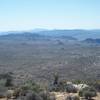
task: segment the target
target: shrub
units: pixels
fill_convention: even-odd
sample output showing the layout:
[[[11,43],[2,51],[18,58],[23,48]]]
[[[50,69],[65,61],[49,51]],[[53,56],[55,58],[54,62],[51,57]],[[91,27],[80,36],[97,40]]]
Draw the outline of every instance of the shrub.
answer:
[[[27,93],[24,100],[43,100],[38,94],[32,91],[31,91]]]
[[[0,85],[0,98],[2,98],[6,96],[6,93],[7,89],[6,88],[2,86],[2,88]]]
[[[66,100],[80,100],[79,96],[69,96],[71,95],[67,96]]]
[[[77,87],[76,89],[72,84],[67,84],[66,87],[66,92],[71,93],[77,93],[78,89],[77,91]]]
[[[13,96],[15,99],[19,97],[20,95],[21,89],[20,88],[16,88],[14,91]]]
[[[12,73],[3,73],[5,74],[0,74],[0,85],[8,87],[13,85],[12,82]]]
[[[78,84],[85,83],[81,80],[74,80],[73,82],[74,84]]]
[[[90,83],[89,82],[89,86],[91,86],[95,88],[99,93],[100,91],[100,81],[94,81]]]
[[[9,87],[14,85],[13,84],[13,82],[12,84],[13,79],[10,73],[8,73],[6,77],[6,81],[5,86]]]
[[[66,82],[67,81],[61,80],[56,84],[52,84],[49,86],[49,90],[52,91],[54,91],[59,92],[57,91],[65,92],[66,90]]]
[[[6,81],[5,79],[4,79],[0,79],[0,86],[3,86],[4,88]]]
[[[91,99],[93,97],[97,96],[96,90],[94,88],[90,87],[87,87],[85,88],[80,91],[79,92],[79,96],[84,97],[87,99]]]
[[[8,91],[7,91],[6,95],[7,99],[11,99],[12,95],[12,93]]]
[[[56,85],[58,84],[59,78],[58,74],[56,72],[54,75],[54,80],[53,84]]]
[[[7,87],[13,86],[12,81],[12,77],[11,79],[10,77],[6,79],[5,87],[6,86]]]
[[[24,83],[26,84],[22,86],[22,90],[26,91],[27,90],[31,90],[38,93],[39,92],[43,90],[40,86],[41,85],[39,85],[34,82],[30,81],[26,83]]]
[[[56,100],[56,98],[54,94],[50,94],[50,100]]]
[[[51,85],[49,89],[49,91],[53,91],[57,92],[61,90],[58,84],[56,85]]]
[[[44,99],[42,100],[48,100],[49,96],[49,93],[45,92],[47,91],[42,91],[42,93],[41,91],[39,95]]]
[[[87,91],[84,92],[84,97],[87,99],[91,99],[91,98],[96,96],[97,95],[93,92]]]
[[[55,97],[56,96],[52,94],[52,96],[49,92],[43,91],[42,92],[41,91],[39,95],[42,97],[43,100],[56,100]]]

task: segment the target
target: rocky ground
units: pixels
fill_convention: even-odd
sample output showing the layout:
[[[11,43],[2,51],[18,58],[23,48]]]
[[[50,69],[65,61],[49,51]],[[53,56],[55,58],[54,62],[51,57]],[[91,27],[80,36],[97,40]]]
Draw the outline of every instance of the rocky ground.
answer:
[[[71,94],[73,93],[69,94],[65,92],[54,92],[55,96],[56,96],[56,100],[65,100],[68,95],[77,95],[77,93],[75,94]],[[100,100],[100,93],[98,93],[98,96],[92,99],[96,100]]]

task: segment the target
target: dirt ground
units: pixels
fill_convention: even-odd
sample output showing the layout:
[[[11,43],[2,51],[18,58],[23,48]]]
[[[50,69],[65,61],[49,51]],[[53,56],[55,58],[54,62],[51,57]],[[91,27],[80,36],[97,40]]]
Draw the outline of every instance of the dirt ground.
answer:
[[[73,93],[69,94],[65,92],[52,92],[55,94],[56,98],[56,100],[65,100],[68,95],[79,95],[77,93],[75,94],[71,94]],[[93,98],[95,100],[100,100],[100,92],[99,94],[98,92],[97,97]],[[81,98],[80,100],[82,100]]]
[[[79,95],[77,93],[75,94],[76,93],[72,94],[72,93],[69,94],[65,92],[52,92],[52,94],[55,94],[56,100],[65,100],[68,95]],[[98,93],[98,96],[92,99],[96,100],[100,100],[100,93]],[[0,99],[1,100],[7,100],[6,98],[1,98],[3,99]],[[13,100],[14,99],[9,99],[9,100]],[[80,100],[82,100],[81,98]]]

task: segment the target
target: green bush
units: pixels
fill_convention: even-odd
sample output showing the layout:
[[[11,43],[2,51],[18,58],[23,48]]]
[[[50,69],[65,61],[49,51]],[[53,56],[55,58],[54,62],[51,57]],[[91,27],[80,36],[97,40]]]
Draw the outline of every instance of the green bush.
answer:
[[[92,87],[87,87],[79,91],[79,96],[84,97],[87,99],[91,99],[93,97],[97,96],[96,90]]]

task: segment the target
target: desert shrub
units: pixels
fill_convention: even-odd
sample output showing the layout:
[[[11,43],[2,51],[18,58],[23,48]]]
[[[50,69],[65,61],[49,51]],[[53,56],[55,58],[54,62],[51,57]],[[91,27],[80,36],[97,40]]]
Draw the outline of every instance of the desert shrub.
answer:
[[[90,82],[88,83],[90,87],[91,86],[95,88],[99,93],[100,91],[100,81],[99,80],[97,81]]]
[[[80,97],[78,96],[72,96],[71,95],[67,96],[68,97],[64,100],[80,100]]]
[[[35,84],[37,83],[32,83],[30,86],[31,90],[37,92],[37,93],[43,90],[40,86],[41,85]]]
[[[73,83],[76,84],[81,84],[86,83],[82,80],[74,80]]]
[[[50,98],[49,96],[50,100],[56,100],[56,98],[54,94],[50,94]]]
[[[19,88],[15,88],[14,91],[13,96],[15,99],[19,97],[21,92],[21,89]]]
[[[1,85],[4,86],[8,87],[13,85],[12,82],[12,78],[13,80],[12,75],[11,73],[3,73],[5,74],[0,74],[0,87]]]
[[[54,75],[54,79],[52,84],[50,84],[49,89],[51,91],[60,92],[58,91],[62,92],[61,91],[63,92],[66,91],[66,81],[64,80],[59,80],[59,76],[58,73],[55,73]]]
[[[79,91],[79,96],[84,97],[87,99],[91,99],[93,97],[97,96],[96,90],[92,87],[87,87]]]
[[[62,80],[61,80],[56,84],[52,84],[49,86],[49,90],[52,91],[58,92],[59,91],[63,92],[66,91],[66,82]]]
[[[77,93],[78,89],[71,83],[72,84],[67,84],[67,82],[65,81],[60,81],[56,84],[52,84],[48,87],[50,87],[49,90],[51,91],[60,92],[58,91],[62,92],[66,92],[65,91],[69,93]]]
[[[42,93],[41,91],[39,95],[44,99],[42,100],[48,100],[49,96],[49,93],[45,92],[47,91],[42,91]]]
[[[21,95],[19,96],[23,97],[23,100],[55,100],[55,97],[52,93],[52,95],[48,92],[44,91],[40,91],[36,92],[38,91],[33,91],[32,89],[28,88],[28,90],[25,86],[21,91]],[[21,100],[22,100],[22,99],[21,98]]]
[[[11,99],[12,95],[13,94],[7,91],[6,95],[7,99]]]
[[[11,75],[10,73],[3,73],[1,74],[0,75],[0,79],[6,79],[12,76]]]
[[[43,90],[40,86],[41,85],[39,85],[32,81],[29,81],[25,83],[21,88],[23,92],[27,91],[28,90],[32,90],[34,92],[38,93]]]
[[[72,100],[72,96],[67,96],[65,100]]]
[[[8,87],[13,86],[12,82],[12,78],[10,77],[6,79],[5,86]]]
[[[59,78],[58,73],[55,73],[54,76],[54,80],[53,85],[57,85],[58,84]]]
[[[45,91],[42,91],[42,93],[41,91],[39,95],[42,97],[43,100],[56,100],[55,97],[56,96],[52,94],[52,96],[49,92]]]
[[[11,73],[8,73],[4,75],[6,80],[5,85],[6,87],[10,87],[13,86],[13,82],[12,84],[13,79]]]
[[[2,86],[0,86],[0,98],[2,98],[6,96],[6,94],[7,88]]]
[[[32,91],[31,91],[27,93],[24,99],[25,100],[43,100],[38,94]]]
[[[57,92],[60,91],[60,88],[58,84],[56,85],[50,85],[49,90],[49,91],[53,91]]]
[[[58,86],[59,86],[60,91],[64,91],[62,92],[66,91],[66,81],[62,80],[60,81]]]
[[[72,84],[67,84],[66,87],[66,92],[71,93],[77,93],[78,89],[77,91],[77,87],[76,89]]]
[[[4,79],[0,79],[0,86],[3,87],[5,86],[6,80]]]
[[[100,92],[100,83],[96,83],[92,86],[99,92]]]

